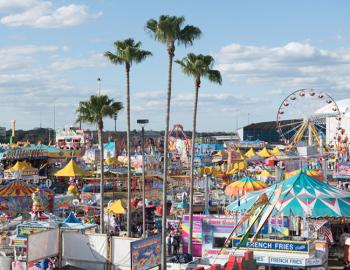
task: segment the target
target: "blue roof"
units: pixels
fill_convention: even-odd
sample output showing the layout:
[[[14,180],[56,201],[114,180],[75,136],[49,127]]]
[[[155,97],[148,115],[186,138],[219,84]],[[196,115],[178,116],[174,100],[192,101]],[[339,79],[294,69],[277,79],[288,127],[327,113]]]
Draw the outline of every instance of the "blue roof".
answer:
[[[73,211],[71,211],[69,215],[65,220],[64,223],[82,223],[79,219],[75,218],[77,217],[75,216]]]

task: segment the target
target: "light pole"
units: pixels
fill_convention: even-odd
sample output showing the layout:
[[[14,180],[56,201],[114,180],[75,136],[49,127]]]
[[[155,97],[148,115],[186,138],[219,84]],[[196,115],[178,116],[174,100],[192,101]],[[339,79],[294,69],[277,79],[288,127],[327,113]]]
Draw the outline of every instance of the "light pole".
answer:
[[[101,80],[102,82],[101,78],[97,78],[98,93],[98,96],[100,96]]]
[[[145,237],[146,235],[146,222],[145,203],[145,160],[144,141],[144,129],[145,125],[149,123],[149,120],[147,119],[138,119],[137,122],[141,127],[142,129],[142,136],[141,134],[142,140],[141,146],[142,150],[142,199],[143,217],[143,223],[142,232],[143,232],[142,236]]]
[[[115,133],[116,133],[116,121],[117,121],[117,116],[119,115],[116,113],[113,115],[113,119],[114,119],[114,131],[115,131]],[[116,135],[116,134],[115,135]]]

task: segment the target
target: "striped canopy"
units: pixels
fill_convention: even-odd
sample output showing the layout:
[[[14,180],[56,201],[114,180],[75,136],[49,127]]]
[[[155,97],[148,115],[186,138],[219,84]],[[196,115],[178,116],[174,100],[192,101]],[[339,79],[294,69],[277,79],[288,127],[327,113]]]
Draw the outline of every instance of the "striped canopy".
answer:
[[[279,185],[283,185],[281,196],[275,208],[275,211],[282,212],[286,216],[291,215],[298,216],[302,216],[306,215],[314,218],[323,217],[335,217],[350,216],[350,192],[340,190],[324,182],[318,180],[304,173],[300,173],[291,177],[280,183],[275,184],[267,188],[263,191],[267,194],[271,201],[273,200],[274,192]],[[238,206],[238,202],[236,201],[227,206],[226,210],[244,212],[251,207],[261,194],[262,190],[258,192],[252,192],[240,199],[240,206]]]
[[[225,194],[232,197],[237,196],[241,196],[248,192],[260,190],[265,188],[268,186],[263,182],[249,177],[246,177],[234,182],[227,186],[225,190]]]
[[[21,197],[26,196],[31,196],[34,191],[36,191],[37,187],[35,186],[30,186],[25,183],[26,182],[20,181],[15,181],[11,183],[8,186],[0,188],[0,197],[4,197],[21,196]]]

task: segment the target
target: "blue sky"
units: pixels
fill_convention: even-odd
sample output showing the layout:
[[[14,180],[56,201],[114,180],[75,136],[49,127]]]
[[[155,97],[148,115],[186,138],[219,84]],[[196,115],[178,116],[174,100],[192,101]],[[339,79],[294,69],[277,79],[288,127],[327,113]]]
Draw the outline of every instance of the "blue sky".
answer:
[[[160,14],[181,15],[186,16],[186,23],[201,27],[203,37],[188,48],[176,47],[176,58],[181,58],[190,52],[214,55],[217,67],[223,74],[223,85],[219,87],[203,80],[199,102],[198,131],[224,130],[229,131],[236,129],[236,118],[239,126],[247,124],[249,112],[250,122],[274,120],[279,105],[290,92],[300,88],[314,88],[321,89],[337,99],[349,97],[350,81],[350,32],[349,1],[183,1],[116,1],[108,0],[80,1],[0,0],[0,95],[0,125],[9,126],[11,119],[17,119],[18,128],[26,129],[39,126],[41,119],[42,127],[53,127],[53,107],[56,106],[56,128],[73,124],[76,105],[96,92],[98,76],[102,78],[102,91],[117,100],[124,101],[125,82],[124,69],[110,64],[101,55],[107,50],[112,50],[113,41],[131,37],[138,41],[142,41],[144,49],[151,50],[154,56],[133,67],[131,72],[132,110],[132,128],[136,128],[136,118],[150,118],[149,129],[162,129],[164,121],[164,101],[167,78],[167,57],[164,45],[156,43],[144,30],[145,22],[151,18],[158,18]],[[185,129],[191,129],[193,80],[184,76],[178,66],[174,65],[173,96],[171,123],[182,123]],[[120,114],[117,125],[120,130],[125,130],[125,111]],[[114,128],[113,120],[106,120],[106,129]]]

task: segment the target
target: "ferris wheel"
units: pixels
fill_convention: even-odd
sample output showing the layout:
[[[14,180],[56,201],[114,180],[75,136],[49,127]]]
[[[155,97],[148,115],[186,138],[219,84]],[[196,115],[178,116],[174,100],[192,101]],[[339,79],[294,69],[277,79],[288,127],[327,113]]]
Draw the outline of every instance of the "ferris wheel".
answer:
[[[291,147],[300,146],[320,145],[320,137],[325,136],[327,127],[326,122],[328,117],[334,117],[335,121],[336,121],[334,135],[341,129],[341,115],[338,106],[332,97],[326,93],[318,90],[310,89],[302,89],[294,92],[287,96],[281,103],[277,112],[277,132],[279,133],[281,141],[287,144]]]

